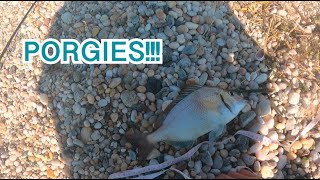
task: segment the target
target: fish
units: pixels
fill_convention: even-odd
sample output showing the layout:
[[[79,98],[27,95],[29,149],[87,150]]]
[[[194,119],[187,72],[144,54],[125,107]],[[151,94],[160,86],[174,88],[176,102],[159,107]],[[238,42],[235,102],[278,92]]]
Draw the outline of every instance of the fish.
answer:
[[[247,101],[241,96],[217,87],[202,86],[195,84],[190,84],[182,88],[178,96],[159,116],[158,120],[163,119],[154,132],[148,133],[131,132],[126,134],[126,139],[131,143],[138,148],[138,157],[141,157],[141,161],[148,159],[149,155],[154,149],[154,145],[159,142],[164,142],[170,144],[176,148],[189,147],[193,146],[197,139],[205,134],[209,133],[209,141],[215,141],[223,132],[227,124],[235,118],[246,105]]]

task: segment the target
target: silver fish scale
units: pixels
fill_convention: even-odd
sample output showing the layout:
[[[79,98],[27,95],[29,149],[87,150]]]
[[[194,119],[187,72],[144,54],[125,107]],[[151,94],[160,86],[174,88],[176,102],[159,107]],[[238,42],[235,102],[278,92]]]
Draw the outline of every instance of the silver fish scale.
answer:
[[[189,106],[194,103],[197,102],[201,102],[202,100],[207,98],[211,96],[216,96],[219,98],[221,97],[217,96],[221,93],[221,89],[215,88],[204,87],[200,89],[199,89],[187,96],[178,103],[169,113],[163,123],[163,125],[167,124],[168,123],[172,120],[176,118],[176,116],[177,116]],[[197,104],[200,105],[201,105],[201,103]]]
[[[214,129],[218,125],[223,124],[226,119],[230,119],[231,114],[227,112],[228,110],[222,102],[220,95],[222,89],[214,88],[204,87],[196,91],[191,94],[179,102],[171,111],[168,115],[162,126],[156,131],[150,135],[150,139],[154,142],[163,141],[187,141],[194,140],[198,137]]]

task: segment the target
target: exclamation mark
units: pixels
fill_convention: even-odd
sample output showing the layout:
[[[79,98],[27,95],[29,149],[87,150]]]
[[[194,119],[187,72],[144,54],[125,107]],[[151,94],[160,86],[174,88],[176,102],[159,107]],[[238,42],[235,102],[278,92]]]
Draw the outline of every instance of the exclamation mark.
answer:
[[[146,42],[146,61],[150,61],[150,57],[148,57],[150,53],[150,42]]]
[[[156,54],[157,58],[156,56],[156,61],[160,61],[160,56],[159,58],[160,54],[160,42],[156,42]]]
[[[155,61],[155,56],[154,58],[155,52],[155,42],[151,42],[151,54],[152,58],[151,56],[151,61]]]

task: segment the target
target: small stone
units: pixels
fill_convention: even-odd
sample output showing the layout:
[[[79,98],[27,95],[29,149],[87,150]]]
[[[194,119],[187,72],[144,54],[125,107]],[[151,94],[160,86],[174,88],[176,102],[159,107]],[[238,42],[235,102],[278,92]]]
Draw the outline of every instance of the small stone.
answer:
[[[133,161],[135,161],[137,157],[136,158],[136,153],[134,151],[130,150],[128,152],[130,160]]]
[[[92,133],[92,131],[90,127],[83,127],[81,130],[80,134],[81,138],[81,140],[85,143],[89,142],[91,140],[90,138],[92,137],[90,137]]]
[[[137,89],[137,91],[141,93],[145,93],[146,91],[146,87],[144,86],[138,86]]]
[[[255,161],[254,166],[254,171],[256,172],[260,172],[261,170],[261,166],[259,161]]]
[[[279,160],[277,164],[277,169],[280,170],[281,170],[286,166],[287,162],[287,156],[281,154],[280,156],[279,154]]]
[[[222,168],[223,164],[223,160],[221,156],[219,154],[215,154],[213,160],[213,166],[211,166],[215,169],[219,169]]]
[[[187,26],[185,25],[181,25],[177,27],[176,30],[179,34],[183,34],[188,32],[189,30]]]
[[[132,91],[126,90],[122,92],[121,95],[121,99],[124,104],[128,107],[132,107],[134,105],[138,103],[139,99],[137,95],[134,91]]]
[[[288,100],[289,103],[293,105],[297,105],[299,102],[300,98],[300,94],[295,92],[291,93],[289,93]]]
[[[101,136],[99,131],[97,130],[95,130],[91,135],[91,139],[95,141],[99,139],[100,139]]]
[[[185,24],[188,29],[193,29],[194,30],[198,28],[198,24],[196,24],[192,22],[186,22]]]
[[[184,34],[181,34],[177,36],[177,41],[180,45],[181,44],[185,43],[185,39]]]
[[[248,112],[241,114],[239,118],[240,118],[239,124],[240,122],[240,127],[244,128],[246,126],[256,117],[256,113],[253,111],[248,111]]]
[[[156,9],[156,11],[155,12],[157,17],[161,20],[162,20],[166,19],[166,15],[163,11],[162,9]]]
[[[143,4],[141,5],[140,6],[139,4],[138,11],[140,14],[145,15],[146,11],[147,11],[147,7]]]
[[[239,68],[239,67],[232,65],[231,65],[227,68],[227,72],[230,74],[238,72]]]
[[[302,139],[299,141],[303,144],[303,148],[306,149],[310,149],[313,145],[315,143],[314,139],[308,138],[310,139]]]
[[[247,154],[244,154],[242,158],[245,164],[249,166],[252,166],[254,164],[255,160],[255,158],[254,157]]]
[[[94,104],[95,99],[93,95],[89,94],[88,93],[87,98],[88,103],[93,104]]]
[[[194,169],[197,175],[198,174],[200,173],[202,169],[202,165],[201,161],[196,161],[194,165]]]
[[[272,178],[274,176],[273,169],[271,166],[267,165],[263,166],[261,168],[261,174],[263,178]]]
[[[300,141],[296,141],[292,144],[291,148],[297,150],[301,149],[302,147],[302,143]]]
[[[110,88],[114,88],[118,86],[121,82],[121,78],[113,78],[110,83],[109,86]]]
[[[107,70],[106,73],[106,78],[110,79],[110,77],[111,79],[113,75],[113,71],[111,70]]]
[[[297,157],[297,155],[293,152],[292,151],[287,154],[287,158],[290,160],[295,160]]]
[[[262,148],[260,151],[259,151],[255,153],[256,157],[259,161],[265,161],[267,158],[267,156],[269,152],[269,148],[267,147]]]
[[[75,103],[73,106],[73,110],[75,114],[80,114],[81,112],[81,105],[79,103]]]
[[[92,33],[91,31],[92,37],[96,37],[98,34],[100,30],[101,29],[97,26],[94,26],[92,29]]]
[[[81,140],[75,139],[73,140],[73,144],[74,144],[80,147],[84,147],[84,146],[83,142],[79,141]]]
[[[284,10],[279,10],[278,9],[277,14],[281,16],[286,17],[288,13]]]
[[[169,8],[173,8],[176,7],[176,2],[174,1],[167,1],[167,4]]]
[[[206,152],[202,154],[201,159],[202,162],[209,166],[212,166],[213,165],[213,161],[209,152],[207,150]]]
[[[118,113],[112,113],[110,116],[110,117],[113,122],[117,122],[118,118]]]
[[[226,41],[224,39],[220,38],[219,37],[216,41],[216,44],[219,46],[225,46],[226,45]]]
[[[170,48],[173,49],[178,49],[179,45],[180,46],[178,42],[171,42],[169,45]]]
[[[299,109],[299,106],[297,105],[292,105],[287,108],[287,113],[290,114],[294,114],[298,113]]]
[[[182,52],[183,53],[187,55],[191,55],[195,54],[195,53],[197,50],[197,48],[192,45],[189,45],[185,47]]]
[[[240,151],[245,151],[249,149],[249,138],[245,136],[241,135],[237,135],[238,137],[236,139],[235,144]]]
[[[268,75],[264,73],[260,74],[260,75],[256,77],[254,81],[259,84],[263,83],[268,79]]]
[[[62,14],[61,19],[64,23],[69,24],[71,24],[73,16],[70,12],[66,12]]]
[[[81,73],[77,71],[76,70],[73,74],[73,78],[74,82],[78,83],[79,81],[80,83],[81,77]]]
[[[265,99],[264,99],[260,101],[257,107],[256,113],[258,114],[256,115],[264,116],[269,114],[270,112],[271,114],[271,108],[270,101]]]
[[[101,129],[102,128],[102,124],[100,122],[96,122],[98,123],[95,123],[94,128],[97,129]]]
[[[119,134],[115,134],[112,136],[113,140],[117,141],[121,139],[121,136]]]
[[[153,150],[149,155],[147,158],[147,160],[154,159],[158,158],[161,154],[160,151],[156,150],[158,149],[153,149]]]
[[[98,105],[99,107],[103,107],[107,106],[108,102],[106,99],[101,99],[100,101],[99,99]]]
[[[49,99],[48,100],[48,95],[43,93],[41,93],[39,97],[40,97],[40,102],[44,105],[48,105]]]

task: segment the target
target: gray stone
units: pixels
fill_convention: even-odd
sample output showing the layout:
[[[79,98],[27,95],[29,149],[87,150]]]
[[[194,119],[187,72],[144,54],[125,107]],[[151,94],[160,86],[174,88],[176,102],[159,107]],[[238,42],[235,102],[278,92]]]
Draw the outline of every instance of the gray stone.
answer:
[[[67,24],[71,24],[73,17],[73,16],[70,12],[66,12],[62,14],[61,18],[63,22]]]
[[[213,161],[209,152],[207,151],[201,154],[201,161],[205,164],[209,166],[212,166],[213,165]]]
[[[268,75],[264,73],[260,74],[260,75],[256,77],[254,81],[259,84],[263,83],[268,79]]]
[[[197,48],[193,45],[188,45],[182,50],[182,54],[183,53],[187,55],[193,55],[197,50]]]
[[[90,137],[92,133],[92,131],[90,127],[83,127],[81,130],[80,134],[81,138],[81,140],[85,143],[89,142],[91,140],[90,138],[92,137]]]
[[[122,92],[120,97],[121,97],[122,102],[128,107],[132,107],[134,105],[138,103],[139,99],[135,92],[133,91],[126,90]]]
[[[196,161],[194,165],[194,169],[197,175],[198,174],[200,173],[202,168],[202,164],[201,161]]]
[[[99,131],[97,130],[95,130],[91,135],[91,139],[95,141],[99,139],[100,139],[101,135]]]
[[[108,102],[106,99],[100,99],[98,103],[98,104],[99,107],[103,107],[107,106]]]
[[[222,168],[223,164],[223,160],[221,156],[220,155],[216,153],[214,156],[213,161],[213,166],[211,166],[215,169],[219,169]]]
[[[262,100],[261,100],[257,106],[257,107],[256,111],[257,115],[262,116],[264,116],[270,113],[271,113],[271,105],[269,100],[264,99]]]

